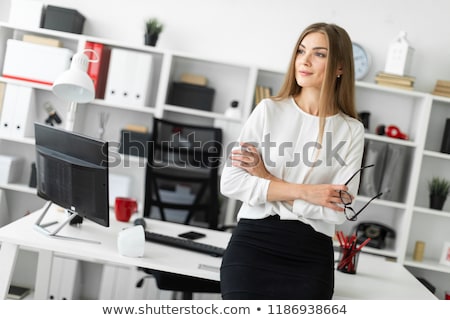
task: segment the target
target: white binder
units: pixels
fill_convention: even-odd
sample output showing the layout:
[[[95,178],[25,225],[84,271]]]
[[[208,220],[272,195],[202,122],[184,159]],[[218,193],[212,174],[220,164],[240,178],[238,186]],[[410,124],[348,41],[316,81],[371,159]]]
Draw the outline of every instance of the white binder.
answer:
[[[49,299],[60,300],[71,300],[80,298],[80,276],[79,261],[73,259],[58,257],[54,257],[53,259],[51,281],[50,279],[49,295]]]
[[[111,52],[110,62],[104,100],[109,102],[126,105],[135,106],[148,106],[151,88],[151,83],[153,58],[150,54],[128,50],[113,48]]]
[[[35,93],[33,88],[15,85],[11,84],[7,84],[5,91],[1,117],[0,120],[0,136],[4,137],[17,138],[32,137],[34,132],[33,127],[33,123],[35,120]]]

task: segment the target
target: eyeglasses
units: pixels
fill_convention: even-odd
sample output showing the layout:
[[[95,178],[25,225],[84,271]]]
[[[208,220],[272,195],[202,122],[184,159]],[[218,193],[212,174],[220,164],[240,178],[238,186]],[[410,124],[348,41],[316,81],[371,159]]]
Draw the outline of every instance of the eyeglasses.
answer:
[[[359,214],[374,200],[382,195],[382,191],[375,196],[370,199],[362,208],[357,211],[356,211],[351,207],[349,206],[351,205],[353,200],[351,195],[346,191],[342,190],[339,190],[340,199],[344,205],[344,212],[347,219],[347,220],[352,221],[356,221]],[[359,173],[363,170],[367,168],[374,167],[373,163],[372,165],[369,165],[362,167],[351,176],[345,183],[345,185],[349,185],[347,184]]]

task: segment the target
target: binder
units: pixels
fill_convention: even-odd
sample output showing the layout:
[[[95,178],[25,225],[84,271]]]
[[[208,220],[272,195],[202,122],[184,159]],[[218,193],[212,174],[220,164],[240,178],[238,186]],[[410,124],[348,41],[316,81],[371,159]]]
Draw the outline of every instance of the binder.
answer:
[[[52,267],[52,273],[50,281],[49,294],[49,299],[60,300],[72,300],[80,298],[80,278],[79,261],[77,260],[59,257],[54,257]]]
[[[369,140],[366,143],[364,151],[363,165],[368,165],[372,164],[376,165],[372,168],[368,169],[362,171],[360,181],[359,194],[366,196],[371,197],[375,195],[379,192],[383,175],[387,149],[387,143],[378,141]]]
[[[101,43],[87,41],[85,45],[85,49],[89,49],[94,50],[96,54],[89,51],[85,52],[89,59],[90,60],[94,60],[98,59],[98,62],[90,61],[89,63],[87,72],[93,81],[95,90],[95,99],[103,99],[105,95],[106,84],[107,80],[111,52],[111,48]]]
[[[153,62],[153,58],[151,54],[147,53],[115,48],[111,48],[111,52],[110,61],[104,100],[110,102],[124,105],[137,106],[147,106],[149,103]]]
[[[144,299],[148,300],[167,299],[171,299],[171,291],[158,290],[154,277],[146,278],[141,288],[136,287],[136,283],[144,277],[148,277],[148,274],[145,273],[136,268],[105,264],[103,268],[101,283],[98,299],[101,300],[140,300]]]
[[[407,181],[410,155],[408,147],[392,144],[387,144],[386,156],[380,190],[383,194],[380,199],[395,201],[400,202],[404,202],[404,197],[405,197],[408,184]]]
[[[32,137],[34,133],[33,124],[35,117],[36,109],[35,105],[36,103],[34,88],[15,85],[11,84],[7,84],[5,91],[1,117],[0,122],[0,135],[4,137],[17,138]]]

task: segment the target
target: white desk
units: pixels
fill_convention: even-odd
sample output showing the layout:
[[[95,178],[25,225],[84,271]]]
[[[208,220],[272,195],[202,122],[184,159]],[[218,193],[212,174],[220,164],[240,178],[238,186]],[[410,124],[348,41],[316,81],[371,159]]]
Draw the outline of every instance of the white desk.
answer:
[[[12,276],[19,247],[25,247],[39,253],[34,299],[46,299],[48,295],[53,256],[69,257],[92,262],[119,264],[130,266],[138,266],[219,281],[219,270],[221,259],[203,254],[152,243],[146,243],[144,258],[130,258],[119,255],[116,242],[118,232],[132,224],[119,222],[112,218],[110,228],[105,228],[85,220],[80,228],[67,226],[60,231],[61,235],[102,241],[101,244],[92,244],[78,241],[64,240],[48,237],[34,230],[33,225],[40,214],[39,210],[0,229],[0,242],[2,242],[0,250],[0,299],[6,297]],[[437,299],[401,265],[386,261],[382,258],[363,254],[360,258],[356,275],[350,275],[336,271],[335,299]],[[205,239],[197,240],[218,246],[225,247],[230,237],[229,233],[197,228],[190,226],[152,220],[148,220],[146,229],[170,235],[175,235],[188,230],[198,230],[208,235]],[[64,220],[65,214],[51,209],[46,217],[45,221]]]

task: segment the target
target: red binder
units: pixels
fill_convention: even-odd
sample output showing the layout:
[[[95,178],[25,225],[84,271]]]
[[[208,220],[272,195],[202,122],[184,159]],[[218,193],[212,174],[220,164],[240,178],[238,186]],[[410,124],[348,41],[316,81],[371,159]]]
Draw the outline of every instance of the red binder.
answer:
[[[95,51],[97,55],[90,51],[85,52],[89,59],[94,61],[89,62],[89,64],[87,72],[88,74],[94,82],[95,94],[96,99],[104,99],[107,78],[110,58],[111,52],[111,48],[101,43],[91,42],[87,41],[85,45],[85,49],[90,49]],[[98,62],[95,61],[98,56]]]

